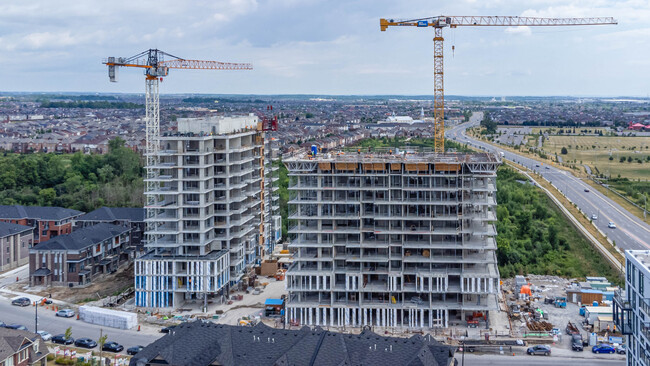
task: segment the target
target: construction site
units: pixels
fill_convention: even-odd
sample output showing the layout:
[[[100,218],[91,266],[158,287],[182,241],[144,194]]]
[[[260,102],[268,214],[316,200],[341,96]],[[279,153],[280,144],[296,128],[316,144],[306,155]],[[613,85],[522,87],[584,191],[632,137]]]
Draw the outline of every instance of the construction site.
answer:
[[[407,149],[393,152],[386,149],[372,152],[344,153],[319,155],[315,152],[285,160],[289,173],[289,248],[294,251],[294,262],[287,272],[287,324],[345,326],[359,327],[368,325],[416,328],[446,327],[464,321],[467,315],[496,309],[500,285],[495,253],[496,247],[494,222],[496,218],[495,179],[500,160],[493,154],[435,154],[431,151]]]

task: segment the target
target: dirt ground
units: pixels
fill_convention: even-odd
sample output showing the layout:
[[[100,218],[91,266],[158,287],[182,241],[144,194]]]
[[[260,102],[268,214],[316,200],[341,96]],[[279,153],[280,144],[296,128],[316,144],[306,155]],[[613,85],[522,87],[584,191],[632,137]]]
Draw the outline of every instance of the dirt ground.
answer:
[[[40,286],[30,288],[19,282],[9,287],[14,290],[37,294],[44,297],[51,297],[55,299],[64,299],[68,302],[77,304],[94,301],[110,296],[115,296],[134,284],[134,270],[132,262],[130,265],[121,268],[113,275],[93,281],[93,283],[87,287],[55,287],[47,288]]]

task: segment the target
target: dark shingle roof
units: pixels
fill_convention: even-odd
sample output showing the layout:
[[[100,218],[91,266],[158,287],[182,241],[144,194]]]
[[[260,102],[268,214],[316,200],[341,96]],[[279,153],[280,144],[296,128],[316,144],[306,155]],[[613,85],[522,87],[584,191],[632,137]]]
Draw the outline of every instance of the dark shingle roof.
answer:
[[[197,366],[214,364],[227,365],[326,365],[414,365],[448,366],[453,358],[453,349],[436,341],[430,337],[416,336],[409,338],[384,337],[367,330],[358,335],[343,334],[305,327],[300,330],[283,330],[271,328],[261,323],[253,327],[232,326],[221,324],[197,322],[181,324],[169,334],[159,339],[145,348],[131,359],[130,365],[137,365],[138,361],[148,363],[152,360],[160,360],[177,366],[190,365]]]
[[[130,227],[124,226],[102,223],[87,227],[74,231],[70,234],[57,236],[51,239],[41,243],[32,248],[31,250],[81,250],[98,243],[131,230]]]
[[[33,229],[32,227],[21,225],[11,223],[1,222],[0,220],[0,238],[5,237],[11,235],[13,235],[27,231],[32,231]]]
[[[144,222],[145,214],[145,208],[122,208],[102,207],[83,215],[75,219],[77,221],[103,221],[107,222],[114,221],[119,221]]]
[[[38,346],[39,352],[35,353],[30,349],[30,355],[31,361],[35,363],[38,360],[44,357],[48,354],[47,348],[41,338],[41,337],[34,333],[28,331],[3,328],[0,328],[0,359],[3,360],[19,351],[22,345],[25,343],[26,339],[31,341],[33,343],[38,341],[39,347]]]
[[[19,205],[14,205],[10,206],[4,205],[0,205],[0,218],[5,219],[36,219],[57,221],[83,214],[83,212],[75,210],[58,207],[25,206]]]

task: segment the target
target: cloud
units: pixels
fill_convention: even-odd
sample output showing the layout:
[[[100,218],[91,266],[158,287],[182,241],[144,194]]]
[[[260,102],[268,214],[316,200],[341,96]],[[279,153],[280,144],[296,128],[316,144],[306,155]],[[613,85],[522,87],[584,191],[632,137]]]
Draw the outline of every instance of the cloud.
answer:
[[[507,27],[505,30],[506,33],[514,34],[518,34],[528,36],[532,34],[531,28],[527,26],[519,26],[515,27]]]

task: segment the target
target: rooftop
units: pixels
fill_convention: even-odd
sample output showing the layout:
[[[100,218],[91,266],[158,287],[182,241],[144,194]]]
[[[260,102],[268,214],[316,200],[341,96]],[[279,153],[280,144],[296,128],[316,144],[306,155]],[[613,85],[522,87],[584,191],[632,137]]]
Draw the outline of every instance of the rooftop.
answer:
[[[450,364],[454,352],[452,347],[439,343],[429,336],[423,337],[416,334],[410,338],[384,337],[367,330],[358,335],[345,334],[326,331],[318,327],[312,329],[305,327],[299,330],[289,330],[275,329],[260,323],[253,327],[245,327],[196,321],[179,325],[173,331],[146,347],[131,359],[130,365],[146,364],[153,360],[179,366],[188,365],[196,366],[217,364],[222,365],[333,365],[422,365],[445,366]]]
[[[210,135],[214,134],[218,135],[235,133],[257,128],[257,124],[259,120],[257,116],[252,113],[246,116],[212,116],[196,118],[180,118],[177,120],[178,126],[178,133],[190,133],[204,135]]]
[[[32,231],[33,229],[32,227],[21,225],[11,223],[1,222],[0,223],[0,238],[20,233],[27,231]]]
[[[414,162],[467,163],[502,163],[497,155],[489,153],[434,153],[430,148],[406,147],[393,149],[389,148],[376,148],[369,151],[366,147],[356,151],[341,151],[318,154],[314,156],[306,152],[285,160],[290,161],[301,161],[308,160],[320,162],[347,162],[368,163],[379,162],[377,163],[397,162],[416,163]]]
[[[145,209],[143,208],[102,207],[78,217],[74,220],[79,221],[123,221],[144,222],[145,216]]]
[[[101,223],[74,231],[70,234],[57,236],[51,239],[41,243],[31,248],[30,251],[49,250],[82,250],[89,247],[107,240],[131,230],[131,228],[126,226],[114,225],[105,223]]]
[[[56,207],[27,206],[17,205],[13,205],[9,206],[5,205],[0,205],[0,219],[34,219],[58,221],[83,214],[83,212],[71,209]]]

